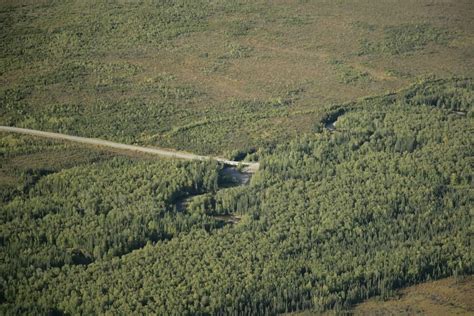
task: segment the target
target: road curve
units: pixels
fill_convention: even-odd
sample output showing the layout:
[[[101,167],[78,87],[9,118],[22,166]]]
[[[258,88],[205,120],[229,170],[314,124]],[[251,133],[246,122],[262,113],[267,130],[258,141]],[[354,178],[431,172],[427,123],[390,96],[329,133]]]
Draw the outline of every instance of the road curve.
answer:
[[[218,157],[203,156],[190,153],[180,152],[165,149],[144,147],[114,142],[93,138],[89,138],[69,135],[65,134],[41,131],[37,130],[14,127],[6,126],[0,126],[0,132],[8,132],[24,134],[48,138],[53,139],[64,140],[86,144],[106,147],[129,151],[139,152],[171,158],[190,160],[215,160],[226,165],[238,166],[240,164],[245,166],[245,171],[253,173],[257,171],[259,167],[258,163],[243,162],[233,161]]]

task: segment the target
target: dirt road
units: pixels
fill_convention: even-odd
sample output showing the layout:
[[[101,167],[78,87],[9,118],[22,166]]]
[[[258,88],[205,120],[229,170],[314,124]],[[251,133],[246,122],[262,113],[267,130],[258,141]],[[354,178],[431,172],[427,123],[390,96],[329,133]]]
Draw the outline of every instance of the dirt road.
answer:
[[[53,139],[64,140],[86,144],[106,147],[129,151],[139,152],[171,158],[191,160],[215,160],[224,164],[235,166],[241,164],[245,166],[246,172],[251,172],[253,173],[257,171],[259,167],[259,163],[254,163],[233,161],[218,157],[203,156],[190,153],[180,152],[165,149],[144,147],[113,142],[99,139],[82,137],[69,135],[58,133],[47,132],[36,130],[5,126],[0,126],[0,132],[10,132],[31,135]]]

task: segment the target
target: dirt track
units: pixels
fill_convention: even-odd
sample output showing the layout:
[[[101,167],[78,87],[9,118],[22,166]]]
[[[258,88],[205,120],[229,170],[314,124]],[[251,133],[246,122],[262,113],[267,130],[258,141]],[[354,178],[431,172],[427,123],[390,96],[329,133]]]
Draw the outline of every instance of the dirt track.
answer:
[[[259,163],[254,163],[233,161],[218,157],[203,156],[190,153],[180,152],[165,149],[144,147],[119,143],[93,138],[88,138],[57,133],[47,132],[36,130],[5,126],[0,126],[0,132],[10,132],[31,135],[53,139],[64,140],[87,144],[92,145],[101,146],[123,150],[139,152],[171,158],[191,160],[215,160],[227,165],[236,166],[240,164],[244,165],[247,172],[256,172],[259,167]]]

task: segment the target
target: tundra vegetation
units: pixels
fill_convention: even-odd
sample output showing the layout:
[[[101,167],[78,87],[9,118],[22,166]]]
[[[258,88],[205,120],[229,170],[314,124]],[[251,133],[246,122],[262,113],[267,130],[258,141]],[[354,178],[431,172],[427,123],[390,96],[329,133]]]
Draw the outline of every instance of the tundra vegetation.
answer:
[[[472,22],[474,8],[470,1],[400,1],[396,8],[383,1],[306,1],[269,3],[258,1],[3,1],[0,5],[0,124],[100,138],[132,144],[164,147],[260,162],[260,169],[246,186],[230,185],[221,165],[211,161],[177,161],[4,133],[0,134],[0,283],[1,314],[274,314],[299,311],[343,310],[374,296],[388,298],[399,288],[433,279],[473,274],[474,259],[471,244],[474,80]],[[336,129],[330,132],[324,127],[337,119]]]

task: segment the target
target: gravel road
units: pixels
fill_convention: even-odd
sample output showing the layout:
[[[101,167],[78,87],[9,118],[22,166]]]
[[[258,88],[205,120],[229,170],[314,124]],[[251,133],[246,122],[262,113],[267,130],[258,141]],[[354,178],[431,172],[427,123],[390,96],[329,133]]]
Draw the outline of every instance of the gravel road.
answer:
[[[259,167],[258,163],[243,162],[233,161],[218,157],[205,156],[159,148],[153,148],[126,144],[108,141],[99,139],[68,135],[59,133],[47,132],[36,130],[14,127],[4,126],[0,126],[0,131],[17,133],[43,137],[53,139],[64,140],[86,144],[106,147],[129,151],[139,152],[171,158],[191,160],[215,160],[227,165],[237,166],[237,165],[241,164],[245,166],[246,172],[256,172]]]

